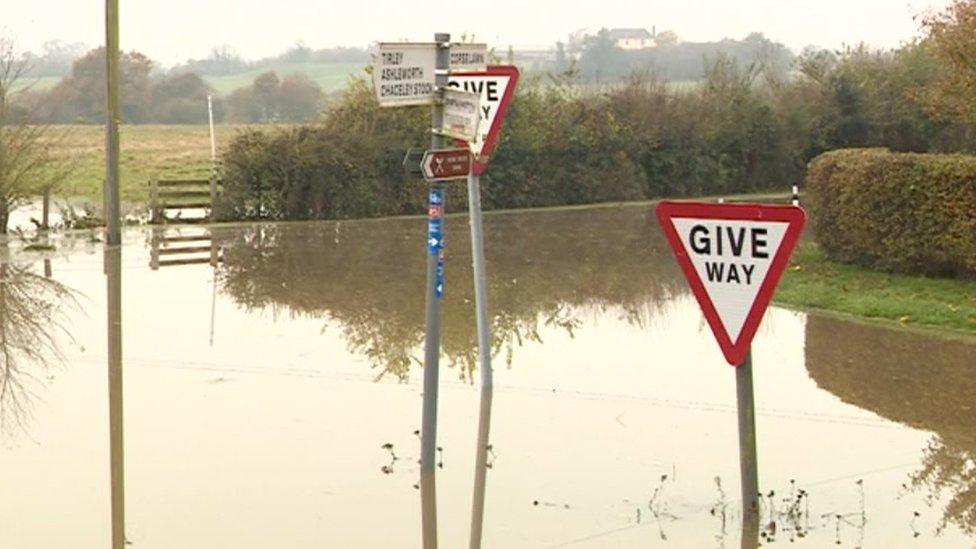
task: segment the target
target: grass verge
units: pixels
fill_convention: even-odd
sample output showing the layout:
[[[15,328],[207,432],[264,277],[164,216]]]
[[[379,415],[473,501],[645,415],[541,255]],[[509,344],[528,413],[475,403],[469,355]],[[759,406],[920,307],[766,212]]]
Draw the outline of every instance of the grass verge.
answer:
[[[814,242],[803,242],[795,252],[788,271],[784,274],[774,299],[779,305],[808,310],[821,310],[859,317],[895,322],[904,326],[930,328],[976,335],[976,280],[939,279],[891,274],[828,260]]]

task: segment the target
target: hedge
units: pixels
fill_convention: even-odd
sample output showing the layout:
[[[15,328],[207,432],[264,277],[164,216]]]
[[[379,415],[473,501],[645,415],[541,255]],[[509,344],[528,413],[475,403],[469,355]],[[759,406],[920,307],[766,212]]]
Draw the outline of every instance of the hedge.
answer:
[[[825,153],[811,161],[806,178],[807,202],[816,239],[829,258],[888,271],[919,275],[976,278],[976,156],[894,153],[880,149],[847,149]]]

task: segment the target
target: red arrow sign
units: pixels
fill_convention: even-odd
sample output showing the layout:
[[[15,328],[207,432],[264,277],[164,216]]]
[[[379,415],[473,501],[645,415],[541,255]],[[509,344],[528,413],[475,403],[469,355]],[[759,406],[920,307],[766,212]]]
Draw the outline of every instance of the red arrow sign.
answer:
[[[798,239],[805,221],[805,213],[801,208],[794,206],[676,202],[661,202],[656,209],[657,218],[727,361],[735,367],[743,362],[766,309]]]
[[[464,178],[470,173],[471,165],[471,152],[467,149],[441,149],[426,151],[422,160],[421,165],[424,178],[429,181],[437,181]]]
[[[519,74],[518,68],[512,66],[489,66],[486,71],[455,73],[449,76],[449,86],[481,94],[481,107],[483,111],[478,140],[473,144],[476,157],[472,171],[476,176],[484,172],[488,158],[495,148],[503,121],[515,90]]]

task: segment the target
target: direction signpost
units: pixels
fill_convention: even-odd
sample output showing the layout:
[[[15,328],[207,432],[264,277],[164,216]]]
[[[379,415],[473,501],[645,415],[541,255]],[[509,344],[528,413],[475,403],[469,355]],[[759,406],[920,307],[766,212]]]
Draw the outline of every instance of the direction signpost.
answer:
[[[720,204],[664,201],[655,209],[658,221],[728,363],[736,367],[737,398],[743,513],[745,521],[755,520],[758,512],[758,476],[752,372],[751,343],[804,225],[806,213],[797,206],[742,204]]]
[[[433,184],[428,197],[427,267],[428,271],[424,374],[423,411],[421,435],[421,470],[422,528],[424,549],[437,548],[434,456],[436,445],[436,426],[440,337],[440,303],[444,289],[444,228],[445,196],[440,182],[467,176],[476,305],[479,363],[482,380],[471,534],[471,549],[480,548],[485,494],[492,386],[486,276],[482,232],[479,176],[484,170],[497,141],[499,132],[519,75],[515,67],[503,66],[486,67],[487,50],[484,44],[451,44],[449,34],[436,34],[434,44],[379,44],[373,71],[374,88],[380,107],[432,104],[431,148],[420,159],[419,172]],[[419,154],[411,149],[403,163],[411,174]],[[466,148],[446,149],[445,137],[453,138]]]

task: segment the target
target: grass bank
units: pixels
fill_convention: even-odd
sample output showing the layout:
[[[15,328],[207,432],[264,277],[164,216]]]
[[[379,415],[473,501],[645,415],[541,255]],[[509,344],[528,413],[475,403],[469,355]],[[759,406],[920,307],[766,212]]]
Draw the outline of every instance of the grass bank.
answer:
[[[838,263],[826,259],[817,244],[804,241],[794,253],[789,270],[784,274],[774,299],[778,304],[799,309],[828,311],[852,316],[893,322],[909,327],[932,328],[946,331],[976,335],[976,281],[941,279],[890,274],[861,267]]]

